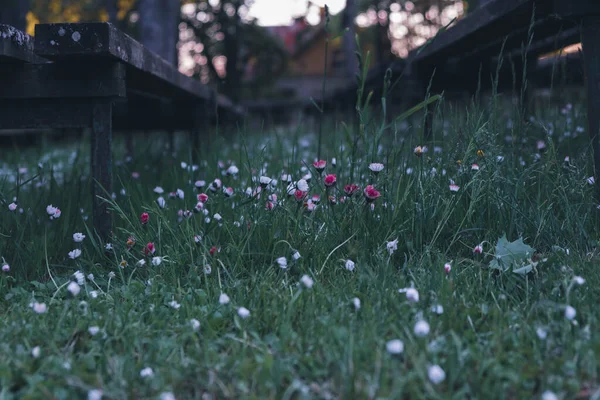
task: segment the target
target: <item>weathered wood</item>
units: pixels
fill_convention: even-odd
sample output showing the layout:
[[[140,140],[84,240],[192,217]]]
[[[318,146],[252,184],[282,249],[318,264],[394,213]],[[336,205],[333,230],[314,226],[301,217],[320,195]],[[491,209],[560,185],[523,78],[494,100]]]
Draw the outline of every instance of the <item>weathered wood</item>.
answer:
[[[99,236],[104,240],[109,239],[112,228],[112,217],[109,211],[107,203],[99,197],[107,198],[112,192],[112,155],[111,151],[112,135],[112,101],[104,99],[99,99],[93,103],[92,119],[91,123],[92,127],[91,136],[91,184],[93,224]]]
[[[584,58],[587,91],[588,111],[588,126],[589,134],[592,145],[594,161],[594,173],[596,184],[596,188],[597,200],[600,201],[600,15],[596,16],[587,16],[583,18],[582,25],[582,42]]]
[[[33,41],[31,37],[23,32],[9,25],[0,24],[0,63],[40,63],[48,61],[34,54],[34,50]]]
[[[13,65],[0,65],[0,98],[10,99],[29,98],[49,98],[122,97],[126,96],[125,66],[118,62],[85,63],[81,62],[76,64],[63,63],[25,64],[16,69]]]
[[[142,81],[139,86],[153,85],[173,95],[186,96],[194,98],[209,98],[212,90],[198,81],[183,75],[173,66],[156,54],[147,49],[141,44],[117,29],[110,23],[63,23],[59,24],[41,24],[36,26],[35,47],[35,53],[43,57],[54,60],[72,60],[96,58],[97,59],[115,59],[120,60],[128,66],[128,79]]]

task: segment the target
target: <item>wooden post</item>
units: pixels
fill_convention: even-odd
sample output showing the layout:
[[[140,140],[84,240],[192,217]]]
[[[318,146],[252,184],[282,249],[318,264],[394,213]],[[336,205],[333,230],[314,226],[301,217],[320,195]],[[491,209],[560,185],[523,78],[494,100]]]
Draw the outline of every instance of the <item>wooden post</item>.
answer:
[[[587,89],[588,113],[588,128],[593,151],[594,165],[594,174],[596,185],[596,191],[597,201],[600,201],[600,94],[600,16],[586,16],[582,18],[582,45],[584,57],[586,83]]]
[[[112,217],[108,209],[108,204],[97,196],[106,197],[112,193],[112,156],[111,152],[112,132],[112,101],[108,99],[94,100],[92,115],[91,156],[91,176],[93,223],[94,227],[102,240],[107,240],[111,234],[112,226]]]

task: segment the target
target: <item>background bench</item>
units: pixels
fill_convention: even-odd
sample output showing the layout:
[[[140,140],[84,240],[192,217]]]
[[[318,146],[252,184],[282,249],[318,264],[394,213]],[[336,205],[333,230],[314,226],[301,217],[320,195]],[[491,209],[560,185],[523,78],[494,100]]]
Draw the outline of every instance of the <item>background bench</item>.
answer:
[[[84,23],[80,24],[37,24],[35,40],[11,27],[0,26],[0,129],[53,128],[91,128],[91,181],[93,204],[93,225],[104,240],[109,237],[112,227],[112,220],[106,203],[98,197],[112,192],[112,165],[111,146],[113,129],[185,129],[191,132],[194,155],[199,149],[199,138],[208,125],[221,114],[230,119],[244,116],[241,109],[196,80],[183,75],[172,65],[108,23]]]

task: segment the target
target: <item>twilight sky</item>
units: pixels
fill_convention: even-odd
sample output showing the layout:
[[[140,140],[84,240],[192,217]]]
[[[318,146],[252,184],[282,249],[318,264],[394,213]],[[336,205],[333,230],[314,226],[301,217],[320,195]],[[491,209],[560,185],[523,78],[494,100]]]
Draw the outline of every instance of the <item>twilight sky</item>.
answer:
[[[271,26],[274,25],[286,25],[291,23],[293,17],[304,14],[307,6],[308,0],[256,0],[250,10],[250,15],[257,17],[259,25]],[[332,14],[335,14],[342,10],[345,4],[345,0],[312,0],[313,4],[320,6],[327,4]],[[314,6],[311,12],[307,15],[308,21],[312,17],[318,17],[318,9]]]

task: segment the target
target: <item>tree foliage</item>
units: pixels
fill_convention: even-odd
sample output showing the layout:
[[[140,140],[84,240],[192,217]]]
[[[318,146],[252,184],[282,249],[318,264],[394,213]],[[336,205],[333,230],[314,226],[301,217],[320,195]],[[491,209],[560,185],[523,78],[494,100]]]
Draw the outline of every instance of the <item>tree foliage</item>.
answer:
[[[248,10],[252,2],[243,0],[229,0],[227,1],[201,1],[187,4],[183,13],[183,21],[186,27],[184,35],[185,41],[194,46],[181,46],[196,63],[191,72],[205,81],[209,80],[217,82],[222,92],[234,99],[239,99],[243,94],[241,90],[242,85],[255,96],[267,82],[272,82],[274,77],[284,71],[287,51],[279,42],[253,19],[248,16]]]

